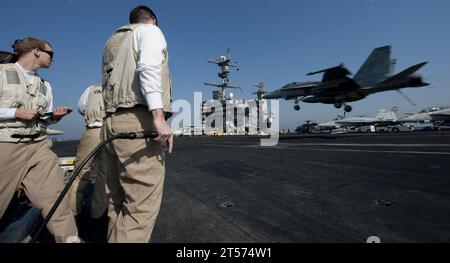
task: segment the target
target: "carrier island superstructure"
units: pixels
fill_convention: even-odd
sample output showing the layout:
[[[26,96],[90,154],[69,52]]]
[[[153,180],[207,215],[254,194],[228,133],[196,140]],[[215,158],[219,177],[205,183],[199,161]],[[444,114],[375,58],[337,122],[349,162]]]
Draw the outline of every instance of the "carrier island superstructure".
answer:
[[[265,92],[263,80],[254,85],[259,89],[253,94],[257,94],[257,99],[246,99],[236,98],[233,93],[226,93],[227,89],[239,89],[242,91],[240,86],[230,84],[230,68],[235,68],[239,70],[231,60],[229,48],[226,56],[222,55],[215,60],[209,60],[208,62],[218,65],[220,69],[218,76],[222,81],[218,83],[204,82],[204,85],[211,86],[215,88],[212,92],[212,99],[201,102],[201,111],[202,129],[203,135],[268,135],[274,114],[273,112],[269,112],[267,100],[261,98]]]

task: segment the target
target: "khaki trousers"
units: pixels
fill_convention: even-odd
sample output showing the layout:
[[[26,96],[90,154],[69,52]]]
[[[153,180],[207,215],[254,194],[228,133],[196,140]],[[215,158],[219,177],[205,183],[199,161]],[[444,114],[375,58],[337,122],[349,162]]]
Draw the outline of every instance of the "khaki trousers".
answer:
[[[107,196],[109,201],[108,214],[109,218],[108,233],[108,242],[131,243],[146,243],[150,241],[152,232],[161,204],[165,172],[164,161],[164,154],[161,144],[153,141],[146,141],[145,139],[131,140],[118,139],[107,145],[107,150],[101,152],[103,156],[100,168],[107,176]],[[152,114],[145,108],[139,107],[128,109],[123,109],[106,117],[102,129],[102,140],[121,132],[144,131],[152,130]]]
[[[43,218],[47,215],[53,205],[64,188],[64,178],[63,173],[59,166],[59,162],[55,153],[51,150],[52,144],[51,140],[46,139],[41,141],[29,143],[20,143],[0,142],[0,217],[2,216],[9,204],[16,190],[22,189],[35,207],[41,211]],[[49,230],[54,236],[56,243],[64,242],[68,237],[77,235],[77,230],[74,218],[69,206],[69,198],[66,196],[61,203],[49,222],[47,226]]]
[[[92,166],[98,165],[99,159],[101,158],[98,153],[97,155],[90,159],[82,169],[77,177],[74,181],[69,191],[70,201],[70,206],[74,215],[77,215],[81,213],[81,208],[84,195],[87,187],[91,181],[90,178]],[[91,217],[96,219],[101,217],[107,209],[107,205],[105,185],[105,180],[101,173],[99,173],[97,168],[94,188],[91,199]],[[75,161],[75,170],[79,165],[87,156],[93,150],[100,144],[100,128],[93,128],[91,129],[86,129],[80,140]]]

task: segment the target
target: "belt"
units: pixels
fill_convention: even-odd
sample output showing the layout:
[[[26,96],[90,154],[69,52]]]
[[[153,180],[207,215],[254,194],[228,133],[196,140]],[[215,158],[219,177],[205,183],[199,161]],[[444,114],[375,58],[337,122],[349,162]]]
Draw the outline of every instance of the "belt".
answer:
[[[128,108],[126,108],[120,107],[116,109],[116,112],[120,112],[125,110],[129,110],[133,108],[142,108],[148,111],[148,106],[140,104],[136,104],[135,106]],[[164,111],[164,117],[166,121],[173,116],[173,112],[168,112]]]
[[[115,112],[125,111],[126,110],[130,110],[134,108],[142,108],[148,110],[148,106],[141,104],[138,104],[134,105],[135,106],[124,108],[126,107],[118,107]]]
[[[15,134],[11,135],[11,138],[20,139],[36,139],[40,137],[40,136],[39,132],[38,134]]]

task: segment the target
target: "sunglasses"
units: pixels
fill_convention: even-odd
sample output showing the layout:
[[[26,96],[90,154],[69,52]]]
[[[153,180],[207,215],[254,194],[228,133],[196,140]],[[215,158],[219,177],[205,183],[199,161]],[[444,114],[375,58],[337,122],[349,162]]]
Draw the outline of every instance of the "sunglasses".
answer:
[[[40,49],[40,51],[47,53],[50,57],[51,60],[53,61],[54,52],[52,51]]]

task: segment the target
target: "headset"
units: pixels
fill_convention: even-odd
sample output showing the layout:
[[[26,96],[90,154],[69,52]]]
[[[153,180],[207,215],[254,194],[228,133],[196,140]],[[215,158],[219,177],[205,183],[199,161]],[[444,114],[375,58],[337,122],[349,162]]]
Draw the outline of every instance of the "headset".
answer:
[[[4,51],[0,51],[0,64],[13,63],[17,62],[18,58],[16,53],[14,51],[12,52]],[[11,46],[13,50],[15,50],[15,46],[23,41],[22,39],[18,39],[14,41],[14,42]]]
[[[0,51],[0,64],[13,63],[17,62],[16,61],[16,59],[13,53],[4,51]]]

